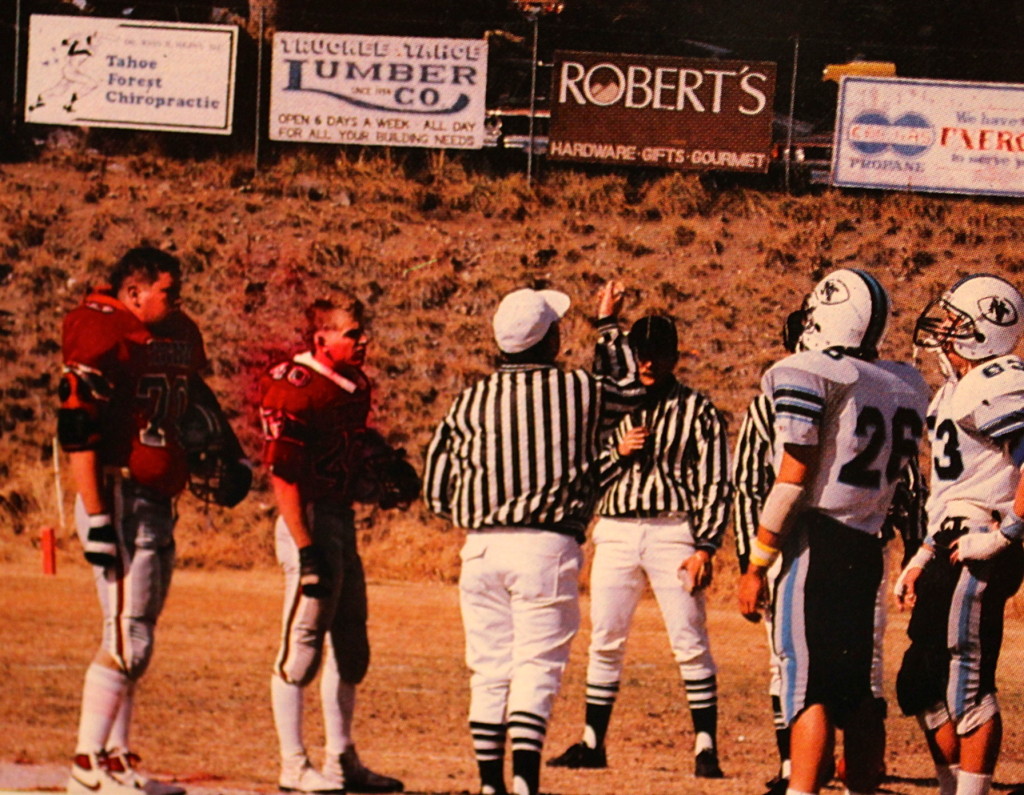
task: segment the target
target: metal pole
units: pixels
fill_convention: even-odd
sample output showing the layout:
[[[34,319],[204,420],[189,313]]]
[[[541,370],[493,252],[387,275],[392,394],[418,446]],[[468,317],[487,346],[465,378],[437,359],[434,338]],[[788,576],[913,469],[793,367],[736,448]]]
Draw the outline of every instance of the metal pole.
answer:
[[[12,135],[17,131],[17,117],[19,110],[19,103],[18,105],[20,76],[19,68],[21,55],[21,11],[22,5],[21,0],[15,0],[15,36],[14,59],[12,91],[12,101],[10,127]]]
[[[254,125],[255,129],[254,144],[254,176],[258,173],[260,164],[260,151],[262,104],[262,88],[263,66],[265,19],[265,7],[261,5],[259,13],[257,56],[257,75]]]
[[[529,120],[529,139],[527,157],[527,187],[530,188],[532,184],[532,170],[533,164],[536,93],[538,45],[539,14],[534,14],[533,19],[533,35],[531,67],[530,111]]]
[[[791,178],[791,164],[793,153],[793,132],[795,117],[795,102],[798,66],[799,66],[799,52],[800,40],[798,34],[794,38],[793,64],[790,85],[790,95],[785,164],[785,185],[786,193],[790,192]]]

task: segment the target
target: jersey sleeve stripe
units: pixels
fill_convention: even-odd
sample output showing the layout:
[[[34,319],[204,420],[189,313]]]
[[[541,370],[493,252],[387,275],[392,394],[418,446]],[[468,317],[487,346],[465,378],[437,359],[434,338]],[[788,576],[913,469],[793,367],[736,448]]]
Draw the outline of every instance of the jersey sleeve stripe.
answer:
[[[796,403],[776,403],[775,408],[776,414],[780,417],[790,416],[805,421],[810,421],[816,424],[820,421],[823,414],[823,410],[810,408]]]
[[[823,407],[825,402],[823,397],[817,393],[810,391],[789,386],[787,387],[779,387],[773,391],[773,398],[776,403],[781,399],[788,398]]]
[[[994,439],[999,439],[1012,434],[1024,428],[1024,409],[1003,416],[983,426],[979,429],[983,434]]]

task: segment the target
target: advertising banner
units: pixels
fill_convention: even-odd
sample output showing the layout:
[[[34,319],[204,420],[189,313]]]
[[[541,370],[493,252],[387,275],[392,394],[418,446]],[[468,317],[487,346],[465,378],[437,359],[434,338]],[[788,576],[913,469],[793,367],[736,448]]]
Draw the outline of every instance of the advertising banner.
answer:
[[[845,77],[841,83],[833,154],[832,183],[840,186],[974,194],[1024,195],[1024,85],[895,78]]]
[[[230,25],[207,25],[32,14],[30,19],[24,119],[28,123],[126,128],[230,135],[234,100],[237,28]]]
[[[574,160],[695,170],[768,171],[777,65],[768,62],[561,51],[555,53],[548,157],[554,160]]]
[[[476,40],[284,32],[274,33],[269,131],[271,140],[322,143],[466,149],[480,149],[484,143],[485,98],[487,79],[487,41]]]

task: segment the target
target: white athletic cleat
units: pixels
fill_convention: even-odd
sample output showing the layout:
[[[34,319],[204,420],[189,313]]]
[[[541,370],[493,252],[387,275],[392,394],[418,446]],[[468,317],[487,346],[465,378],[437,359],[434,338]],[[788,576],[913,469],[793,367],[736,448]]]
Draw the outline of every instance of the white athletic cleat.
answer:
[[[134,788],[139,795],[186,795],[185,788],[177,784],[158,781],[143,774],[136,768],[140,761],[139,755],[118,749],[108,752],[106,759],[106,764],[109,775],[123,785]]]
[[[108,761],[105,754],[75,754],[67,787],[67,795],[139,795],[139,791],[133,787],[126,786],[114,778],[107,769]]]
[[[279,784],[279,790],[286,792],[313,793],[344,793],[344,785],[324,776],[314,768],[305,756],[283,760]]]

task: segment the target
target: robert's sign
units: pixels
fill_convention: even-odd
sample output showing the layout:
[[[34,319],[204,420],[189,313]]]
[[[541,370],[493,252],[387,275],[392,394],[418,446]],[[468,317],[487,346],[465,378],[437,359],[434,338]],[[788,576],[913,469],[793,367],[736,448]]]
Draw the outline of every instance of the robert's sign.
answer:
[[[769,162],[776,66],[770,62],[692,59],[655,56],[562,51],[555,54],[550,137],[548,155],[553,159],[665,166],[678,169],[766,172]]]
[[[481,148],[484,140],[487,41],[279,32],[275,33],[270,114],[270,136],[273,140],[444,148]]]

